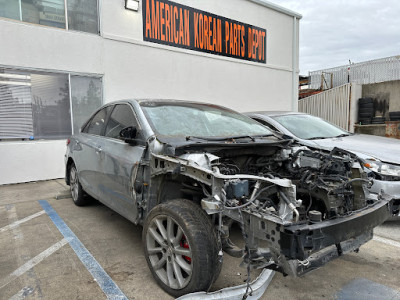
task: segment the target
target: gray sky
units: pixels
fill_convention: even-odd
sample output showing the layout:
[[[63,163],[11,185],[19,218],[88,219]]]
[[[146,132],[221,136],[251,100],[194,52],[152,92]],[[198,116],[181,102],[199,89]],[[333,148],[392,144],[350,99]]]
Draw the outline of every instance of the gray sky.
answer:
[[[308,76],[308,72],[348,64],[349,59],[353,62],[359,62],[391,56],[400,55],[400,0],[335,0],[331,1],[317,0],[268,0],[274,3],[304,15],[300,22],[300,74]]]

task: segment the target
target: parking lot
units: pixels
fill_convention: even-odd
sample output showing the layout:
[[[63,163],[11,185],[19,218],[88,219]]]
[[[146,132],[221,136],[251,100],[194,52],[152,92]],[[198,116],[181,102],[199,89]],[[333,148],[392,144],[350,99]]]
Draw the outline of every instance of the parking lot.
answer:
[[[96,202],[86,207],[76,207],[68,196],[69,191],[63,179],[42,182],[2,186],[0,188],[0,299],[120,299],[125,297],[129,299],[170,299],[171,297],[160,289],[153,279],[146,263],[142,247],[140,226],[136,226],[106,207]],[[291,278],[276,274],[262,299],[400,299],[400,221],[386,223],[375,230],[375,238],[362,247],[359,252],[344,256],[301,278]],[[212,290],[242,284],[246,277],[246,271],[238,266],[240,261],[225,255],[223,269],[219,278],[213,286]]]

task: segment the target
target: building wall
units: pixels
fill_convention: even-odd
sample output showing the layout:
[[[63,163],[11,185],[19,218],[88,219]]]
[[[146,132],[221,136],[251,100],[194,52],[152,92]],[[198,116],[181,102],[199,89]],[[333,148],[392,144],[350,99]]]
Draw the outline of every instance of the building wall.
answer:
[[[263,110],[296,110],[298,70],[298,20],[292,16],[261,5],[249,0],[225,0],[221,1],[209,0],[183,0],[175,2],[266,29],[267,33],[267,64],[246,61],[146,42],[143,42],[142,11],[135,12],[124,9],[124,1],[100,0],[100,35],[69,31],[0,18],[0,66],[93,75],[101,75],[103,79],[103,95],[104,102],[127,98],[171,98],[210,102],[226,106],[240,111]],[[0,141],[0,184],[64,177],[62,157],[65,151],[65,141],[44,142],[40,141]],[[48,152],[48,145],[55,145],[52,151]],[[20,162],[16,161],[19,156],[24,157]],[[33,160],[35,164],[24,163]]]
[[[375,105],[377,109],[376,114],[379,115],[383,113],[387,118],[389,117],[388,112],[395,111],[400,111],[400,80],[390,81],[380,83],[363,85],[362,88],[362,97],[370,97],[375,99]],[[384,112],[382,111],[384,107]]]

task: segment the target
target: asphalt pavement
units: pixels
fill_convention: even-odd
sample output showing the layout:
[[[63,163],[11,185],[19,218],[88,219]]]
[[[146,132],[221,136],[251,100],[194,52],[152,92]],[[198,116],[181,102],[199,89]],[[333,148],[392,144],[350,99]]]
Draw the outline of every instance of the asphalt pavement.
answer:
[[[145,260],[141,238],[142,228],[131,223],[105,206],[97,202],[85,207],[76,207],[69,196],[69,190],[62,179],[48,181],[0,186],[0,299],[124,299],[173,299],[154,282]],[[278,273],[274,277],[266,292],[261,299],[342,299],[400,299],[400,221],[391,221],[375,229],[375,238],[360,248],[360,252],[346,255],[300,278],[285,277]],[[239,267],[240,260],[224,255],[224,264],[221,274],[213,286],[212,291],[241,284],[246,280],[246,270]],[[240,238],[240,232],[236,231],[233,237]],[[252,278],[256,277],[259,272],[252,272]]]

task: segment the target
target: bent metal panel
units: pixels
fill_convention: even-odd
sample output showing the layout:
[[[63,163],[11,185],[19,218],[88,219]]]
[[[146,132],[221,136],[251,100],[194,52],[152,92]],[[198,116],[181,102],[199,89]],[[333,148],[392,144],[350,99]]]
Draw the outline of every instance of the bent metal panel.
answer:
[[[144,0],[142,5],[143,19],[143,38],[146,41],[203,52],[256,62],[261,63],[266,63],[266,30],[261,28],[230,19],[165,0]]]

